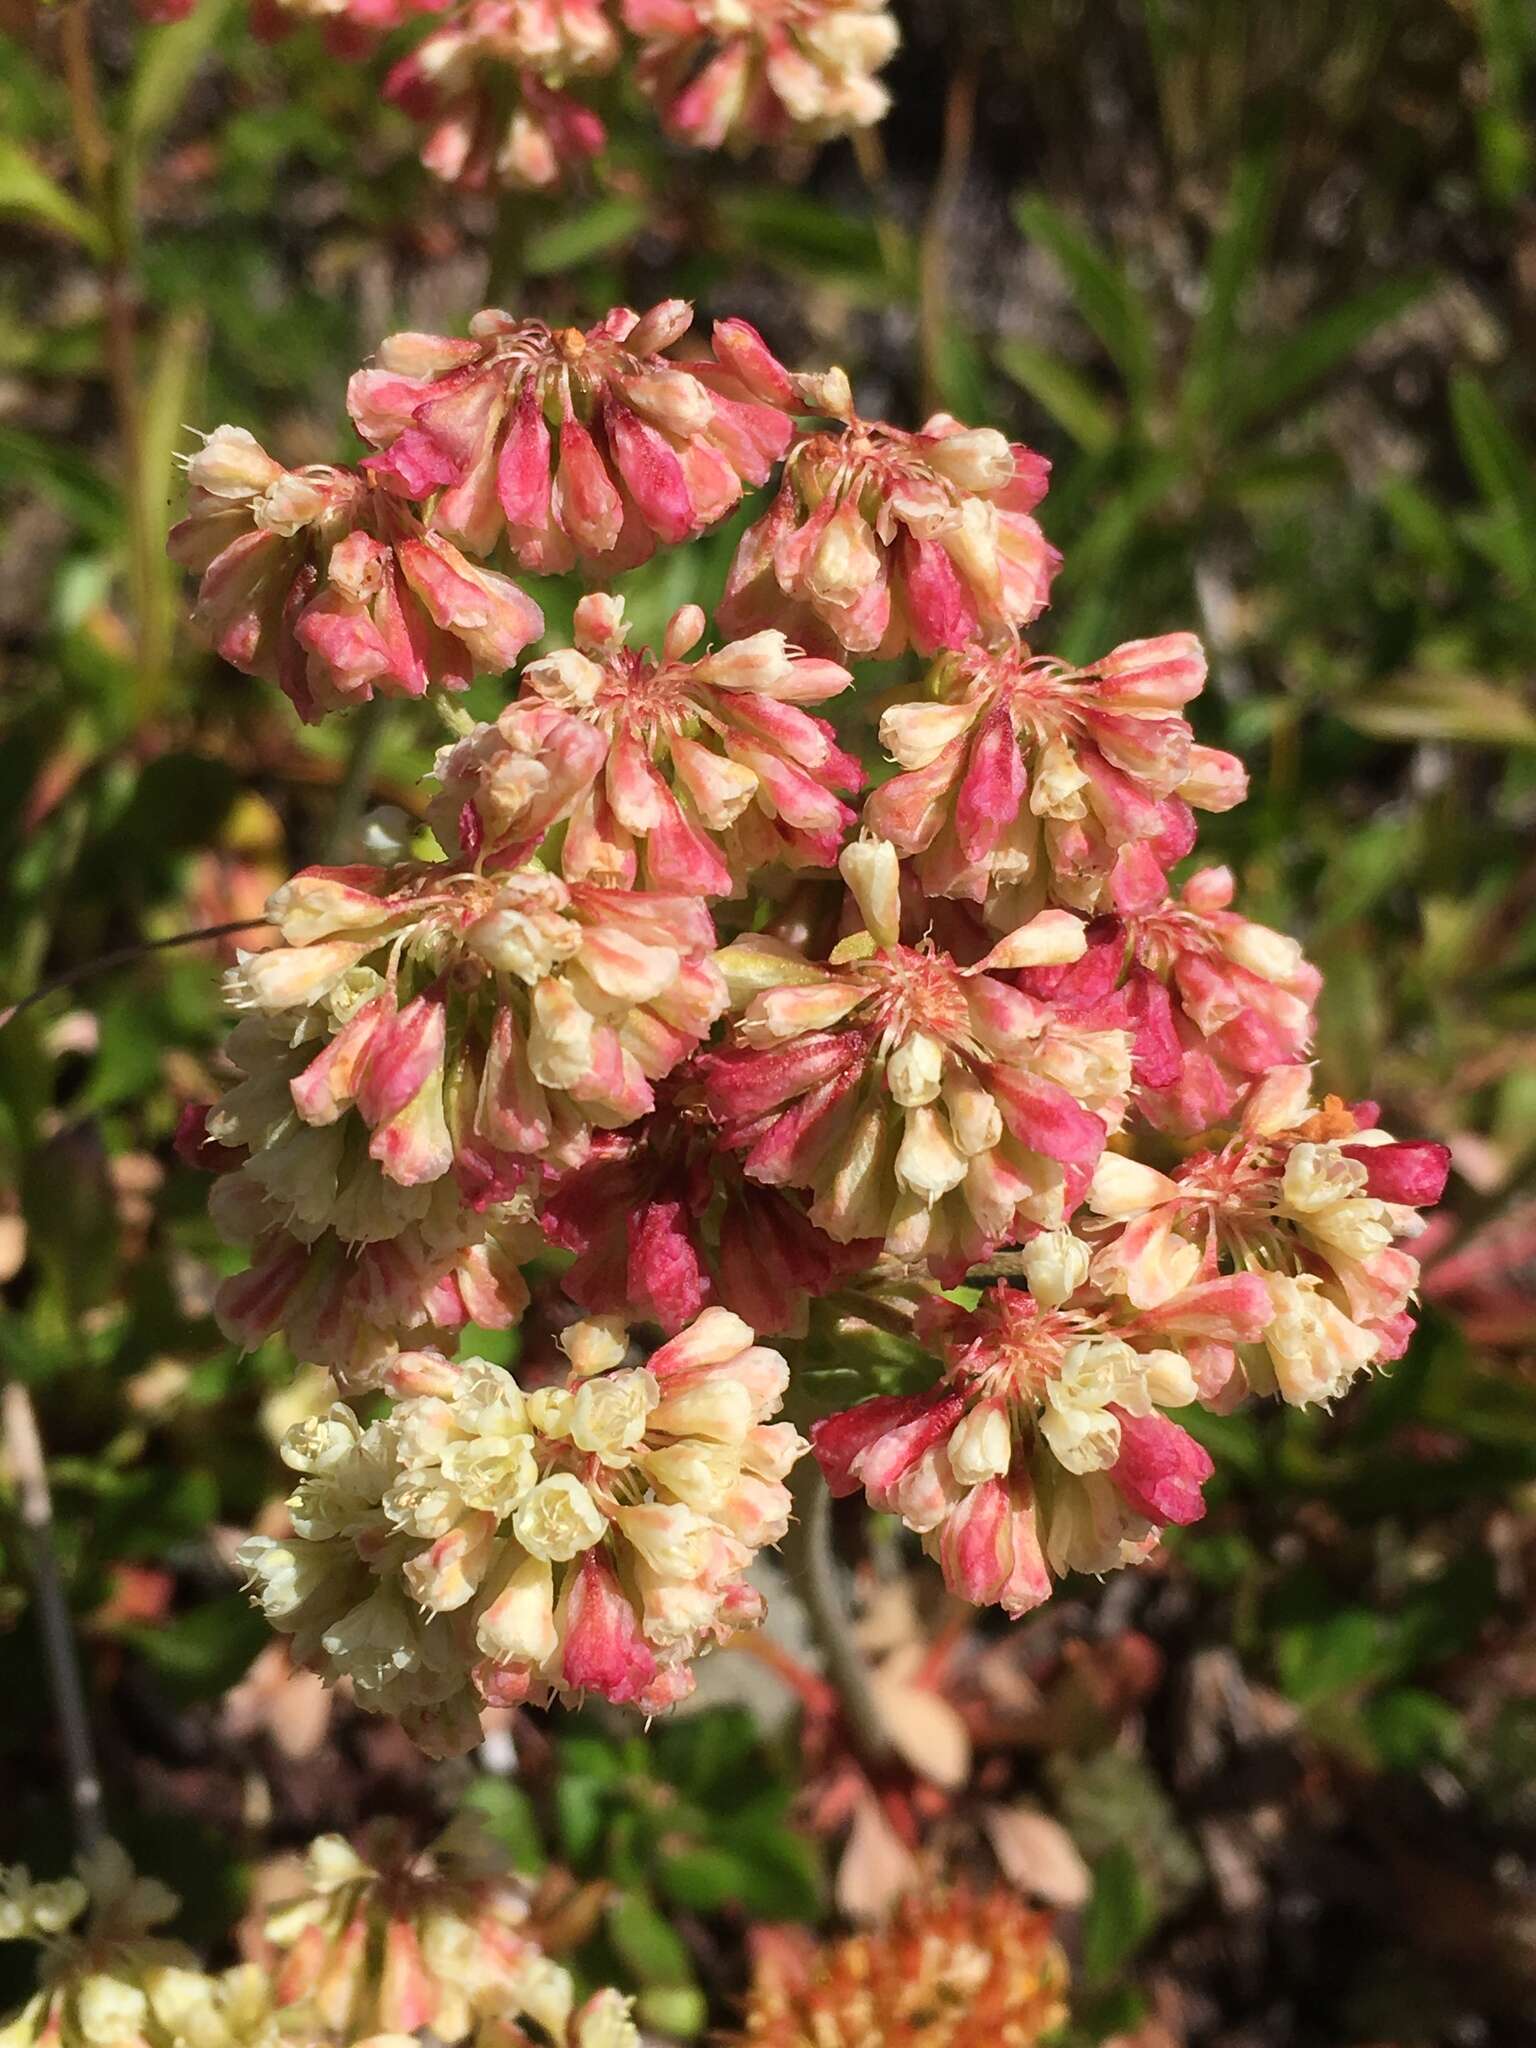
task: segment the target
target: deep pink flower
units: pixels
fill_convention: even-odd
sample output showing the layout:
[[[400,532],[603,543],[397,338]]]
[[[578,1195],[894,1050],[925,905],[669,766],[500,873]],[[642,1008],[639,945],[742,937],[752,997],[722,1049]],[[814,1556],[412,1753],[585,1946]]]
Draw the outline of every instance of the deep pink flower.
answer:
[[[712,362],[674,362],[661,353],[685,334],[693,316],[685,302],[664,301],[642,316],[620,307],[583,333],[489,309],[473,318],[469,339],[402,333],[383,342],[375,365],[353,376],[347,401],[358,430],[379,452],[366,466],[391,489],[416,500],[435,495],[428,520],[433,530],[482,555],[502,538],[525,570],[560,574],[578,562],[610,574],[647,560],[658,541],[672,545],[694,536],[732,510],[746,484],[762,484],[790,441],[796,385],[744,321],[716,324]]]
[[[918,433],[856,419],[798,442],[786,462],[783,480],[770,509],[741,539],[718,616],[723,629],[737,634],[775,626],[812,652],[893,658],[910,646],[926,656],[1028,623],[1044,608],[1058,558],[1029,514],[1045,492],[1049,464],[993,429],[970,429],[939,413]]]
[[[905,770],[880,786],[866,805],[866,824],[908,856],[926,893],[976,902],[996,929],[1006,929],[1043,903],[1058,902],[1091,915],[1164,889],[1163,872],[1193,848],[1193,807],[1223,811],[1242,799],[1247,780],[1235,757],[1196,744],[1182,709],[1204,686],[1205,655],[1193,635],[1176,634],[1122,646],[1080,670],[1016,643],[990,650],[976,646],[940,659],[929,680],[929,698],[891,708],[881,720],[881,741]]]
[[[503,829],[521,841],[529,828],[519,797],[546,818],[549,793],[586,779],[572,802],[559,861],[567,879],[718,895],[739,891],[748,876],[776,863],[793,868],[832,866],[855,813],[834,792],[858,787],[860,764],[838,746],[831,725],[802,708],[839,694],[852,680],[839,665],[793,653],[779,634],[768,631],[686,660],[705,623],[699,606],[684,607],[669,623],[661,657],[627,646],[622,599],[593,595],[576,606],[575,646],[541,657],[523,671],[523,703],[439,757],[445,799],[433,814],[441,836],[475,854],[496,850]]]
[[[1205,1505],[1201,1489],[1215,1470],[1209,1454],[1188,1432],[1164,1416],[1154,1413],[1139,1417],[1115,1409],[1120,1426],[1120,1452],[1109,1474],[1128,1505],[1154,1523],[1186,1525],[1204,1517]]]
[[[657,1661],[642,1632],[639,1615],[622,1590],[611,1565],[598,1549],[589,1549],[566,1581],[561,1630],[563,1653],[561,1676],[565,1690],[574,1693],[591,1691],[615,1704],[636,1704],[657,1675]]]
[[[189,462],[189,510],[168,538],[169,553],[201,576],[194,616],[222,657],[244,673],[277,681],[306,721],[378,694],[419,697],[430,688],[464,689],[477,673],[504,671],[544,628],[541,611],[514,582],[471,561],[439,534],[429,533],[401,501],[357,472],[323,464],[285,471],[242,428],[218,428]]]

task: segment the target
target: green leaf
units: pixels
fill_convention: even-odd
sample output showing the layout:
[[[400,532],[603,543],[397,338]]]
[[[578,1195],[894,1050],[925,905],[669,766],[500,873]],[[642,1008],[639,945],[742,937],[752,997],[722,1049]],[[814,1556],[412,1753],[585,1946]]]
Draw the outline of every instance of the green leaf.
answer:
[[[1089,453],[1103,453],[1115,443],[1119,430],[1115,414],[1081,374],[1050,353],[1020,340],[1006,340],[996,347],[998,365],[1067,433]]]
[[[480,1816],[488,1835],[507,1855],[512,1868],[523,1875],[536,1876],[545,1868],[546,1859],[532,1802],[521,1786],[504,1778],[485,1776],[478,1778],[464,1797],[463,1805]]]
[[[1354,356],[1371,335],[1422,299],[1436,282],[1428,274],[1413,274],[1384,280],[1318,315],[1271,350],[1246,350],[1223,418],[1230,432],[1240,431],[1293,405],[1334,370]]]
[[[188,1701],[214,1697],[239,1681],[269,1637],[263,1618],[239,1592],[210,1601],[157,1627],[130,1627],[121,1631],[123,1639],[132,1644],[178,1700]]]
[[[1191,339],[1188,364],[1180,395],[1180,410],[1188,424],[1207,418],[1216,410],[1218,395],[1232,377],[1238,310],[1256,270],[1266,241],[1274,204],[1274,159],[1267,153],[1248,156],[1237,164],[1227,202],[1225,219],[1211,249],[1204,282],[1204,301]]]
[[[695,1980],[691,1959],[684,1943],[651,1899],[639,1891],[620,1894],[608,1905],[606,1921],[609,1940],[635,1980],[644,1985],[690,1986]]]
[[[139,60],[128,88],[124,124],[124,139],[137,154],[176,117],[199,67],[203,64],[236,0],[204,0],[184,19],[147,32],[142,39]]]
[[[1156,359],[1153,327],[1138,292],[1115,261],[1086,234],[1040,196],[1026,194],[1015,201],[1014,214],[1023,232],[1048,250],[1064,273],[1081,317],[1094,332],[1120,372],[1134,400],[1141,404],[1150,396],[1155,376]]]
[[[0,213],[19,217],[33,225],[64,233],[99,257],[106,253],[107,243],[103,226],[87,209],[38,166],[15,139],[0,134]]]
[[[1284,1691],[1302,1707],[1313,1706],[1377,1681],[1391,1670],[1394,1660],[1388,1627],[1381,1618],[1360,1608],[1326,1615],[1319,1620],[1282,1631],[1275,1640],[1275,1665]]]
[[[1152,1931],[1156,1916],[1152,1900],[1129,1848],[1119,1846],[1111,1848],[1094,1866],[1094,1891],[1085,1911],[1082,1930],[1083,1973],[1089,1988],[1100,1988],[1121,1972]]]
[[[1536,712],[1516,689],[1504,689],[1479,677],[1420,673],[1401,676],[1382,691],[1337,705],[1338,715],[1352,728],[1376,737],[1408,741],[1465,741],[1498,746],[1536,747]]]
[[[1453,419],[1464,459],[1488,506],[1516,527],[1526,548],[1536,553],[1536,479],[1532,475],[1529,453],[1501,416],[1484,387],[1468,373],[1458,372],[1451,377],[1450,392]]]
[[[525,270],[536,277],[573,268],[629,241],[644,224],[648,211],[645,202],[620,195],[600,200],[572,216],[537,231],[528,239],[523,259]]]

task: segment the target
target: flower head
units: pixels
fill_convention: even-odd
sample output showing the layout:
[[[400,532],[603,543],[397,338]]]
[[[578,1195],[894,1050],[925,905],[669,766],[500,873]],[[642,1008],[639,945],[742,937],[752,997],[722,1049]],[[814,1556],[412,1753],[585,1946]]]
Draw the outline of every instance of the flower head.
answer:
[[[1260,1279],[1271,1301],[1261,1341],[1240,1354],[1247,1384],[1299,1405],[1334,1398],[1368,1365],[1400,1357],[1414,1325],[1408,1310],[1418,1281],[1418,1263],[1397,1244],[1423,1229],[1418,1210],[1440,1199],[1450,1156],[1440,1144],[1394,1142],[1376,1127],[1374,1105],[1347,1106],[1330,1096],[1319,1110],[1309,1102],[1310,1070],[1294,1065],[1274,1068],[1246,1099],[1236,1133],[1219,1151],[1196,1152],[1167,1175],[1129,1159],[1105,1159],[1096,1174],[1087,1205],[1104,1221],[1093,1271],[1103,1284],[1122,1288],[1132,1302],[1152,1310],[1177,1297],[1196,1275],[1230,1271]],[[1231,1344],[1217,1340],[1199,1358],[1202,1395],[1220,1394],[1239,1359]]]
[[[548,792],[586,776],[580,795],[560,808],[570,814],[560,861],[565,878],[714,895],[740,888],[747,874],[777,861],[792,868],[832,866],[854,813],[834,792],[858,787],[860,764],[837,746],[830,725],[800,707],[834,697],[853,680],[838,664],[793,653],[778,632],[766,631],[688,661],[705,621],[697,605],[678,611],[668,627],[661,657],[628,647],[622,599],[589,595],[576,607],[575,646],[541,657],[524,670],[522,699],[493,728],[483,728],[438,756],[444,795],[433,816],[441,832],[473,854],[494,844],[500,818],[520,835],[529,828],[511,800],[528,786],[540,825],[549,814]]]
[[[740,2035],[729,2037],[733,2048],[866,2048],[871,2013],[878,2014],[881,2048],[1028,2048],[1063,2025],[1068,1962],[1052,1937],[1048,1918],[1029,1909],[1012,1890],[1000,1888],[978,1896],[962,1889],[906,1897],[884,1929],[812,1947],[809,1937],[779,1936],[761,1952]]]
[[[721,1150],[703,1109],[691,1100],[684,1068],[678,1086],[652,1115],[626,1130],[596,1138],[588,1161],[560,1178],[541,1203],[540,1224],[553,1243],[579,1255],[560,1280],[565,1293],[591,1313],[653,1321],[673,1334],[712,1302],[722,1304],[763,1334],[804,1331],[809,1304],[876,1260],[881,1246],[869,1242],[837,1243],[811,1222],[795,1194],[748,1180],[736,1155]]]
[[[602,0],[467,0],[392,69],[385,83],[385,96],[428,127],[421,161],[443,180],[474,190],[499,186],[538,190],[556,186],[600,152],[607,138],[601,117],[568,89],[570,81],[607,73],[617,61],[619,42]]]
[[[925,655],[962,647],[979,636],[1008,634],[1044,609],[1058,558],[1030,514],[1045,492],[1049,464],[994,429],[969,429],[939,413],[918,433],[857,419],[800,441],[791,452],[773,505],[741,539],[718,616],[725,630],[742,633],[775,626],[812,652],[893,658],[910,646]]]
[[[387,1375],[396,1406],[365,1430],[345,1407],[290,1433],[283,1455],[304,1476],[290,1503],[292,1538],[252,1538],[242,1555],[263,1609],[329,1680],[348,1675],[363,1706],[396,1715],[424,1745],[448,1751],[477,1740],[477,1705],[589,1692],[654,1711],[690,1689],[689,1659],[760,1617],[761,1601],[741,1576],[760,1546],[783,1535],[790,1507],[783,1477],[805,1446],[791,1428],[774,1424],[788,1369],[736,1316],[711,1308],[637,1367],[628,1365],[625,1333],[613,1324],[574,1325],[563,1340],[572,1363],[570,1383],[525,1395],[508,1373],[475,1359],[454,1364],[432,1353],[401,1356]]]
[[[677,140],[704,148],[833,136],[878,123],[888,107],[888,96],[875,75],[896,50],[899,30],[882,0],[734,0],[622,0],[626,24],[641,41],[638,82],[659,107],[665,127]]]
[[[1032,653],[1021,643],[948,655],[933,669],[929,701],[894,706],[881,718],[881,740],[903,769],[870,797],[865,821],[913,859],[916,876],[928,894],[980,903],[994,929],[1006,929],[1045,903],[1059,903],[1092,915],[1164,891],[1163,875],[1194,843],[1193,807],[1223,811],[1242,799],[1247,780],[1234,757],[1196,744],[1181,709],[1204,685],[1204,652],[1191,634],[1126,644],[1084,669]]]
[[[1031,961],[1069,961],[1083,950],[1083,926],[1065,911],[1045,911],[973,966],[965,969],[929,945],[906,947],[895,940],[895,855],[879,848],[866,874],[868,842],[845,853],[844,870],[864,892],[872,930],[840,946],[828,964],[813,963],[766,939],[738,940],[720,959],[749,997],[728,1047],[697,1062],[725,1143],[744,1153],[747,1176],[769,1185],[808,1188],[811,1220],[835,1240],[874,1239],[899,1259],[926,1260],[941,1275],[958,1273],[1002,1243],[1060,1224],[1080,1199],[1109,1129],[1118,1123],[1130,1087],[1130,1039],[1126,1031],[1087,1029],[1015,989],[995,971]]]
[[[1191,1403],[1198,1389],[1180,1347],[1193,1338],[1254,1339],[1270,1315],[1264,1283],[1250,1274],[1193,1284],[1154,1310],[1140,1310],[1086,1285],[1089,1247],[1063,1231],[1034,1241],[1026,1258],[1031,1292],[999,1282],[970,1310],[940,1296],[924,1306],[918,1326],[944,1362],[943,1377],[924,1395],[879,1397],[816,1425],[812,1444],[834,1494],[864,1490],[874,1506],[901,1516],[940,1562],[950,1591],[977,1604],[997,1603],[1015,1617],[1049,1597],[1052,1575],[1069,1570],[1101,1572],[1145,1557],[1163,1523],[1190,1523],[1204,1513],[1200,1488],[1213,1469],[1204,1450],[1159,1409]]]
[[[242,428],[220,426],[189,461],[189,510],[168,538],[171,556],[201,576],[194,616],[223,658],[244,673],[277,681],[306,721],[379,694],[416,697],[430,688],[464,689],[477,673],[505,670],[544,628],[540,609],[508,578],[473,563],[440,534],[427,532],[405,503],[358,472],[323,464],[284,470]]]
[[[746,484],[762,484],[790,441],[798,386],[745,321],[717,322],[710,361],[675,362],[661,352],[686,334],[693,314],[686,302],[670,299],[640,315],[621,307],[587,330],[559,329],[492,309],[475,315],[468,340],[406,332],[385,339],[375,364],[352,377],[347,400],[358,431],[379,452],[364,466],[392,491],[415,500],[432,496],[431,530],[481,555],[502,539],[524,569],[558,574],[578,563],[612,573],[646,561],[657,544],[687,541],[730,512]]]

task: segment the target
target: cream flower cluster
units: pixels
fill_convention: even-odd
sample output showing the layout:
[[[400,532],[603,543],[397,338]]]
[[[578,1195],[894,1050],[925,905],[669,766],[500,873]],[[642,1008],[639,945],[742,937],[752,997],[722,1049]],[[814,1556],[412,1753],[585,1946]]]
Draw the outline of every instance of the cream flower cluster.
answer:
[[[677,1701],[693,1686],[689,1658],[761,1618],[761,1598],[743,1576],[760,1547],[780,1540],[790,1519],[786,1475],[806,1446],[790,1425],[774,1422],[788,1379],[788,1365],[727,1310],[709,1308],[686,1330],[631,1366],[626,1332],[610,1320],[573,1325],[563,1340],[570,1364],[568,1383],[524,1392],[508,1372],[480,1360],[402,1353],[386,1375],[394,1406],[366,1428],[343,1403],[289,1432],[282,1456],[302,1480],[290,1500],[291,1538],[252,1537],[240,1554],[265,1613],[330,1680],[348,1678],[361,1705],[397,1716],[423,1744],[448,1752],[478,1740],[478,1706],[591,1692],[648,1710]]]
[[[418,2040],[501,2048],[512,2041],[549,2048],[639,2048],[628,1999],[605,1988],[580,2001],[571,1974],[543,1952],[531,1929],[528,1902],[474,1831],[458,1822],[431,1850],[413,1853],[392,1828],[377,1830],[377,1862],[368,1862],[339,1836],[321,1837],[307,1851],[304,1891],[269,1914],[265,1932],[272,1959],[210,1973],[185,1946],[148,1932],[180,1911],[178,1897],[156,1881],[135,1875],[122,1849],[110,1839],[78,1860],[76,1877],[37,1883],[23,1867],[0,1868],[0,1940],[32,1939],[42,1947],[38,1990],[0,2029],[5,2048],[296,2048],[414,2048]]]

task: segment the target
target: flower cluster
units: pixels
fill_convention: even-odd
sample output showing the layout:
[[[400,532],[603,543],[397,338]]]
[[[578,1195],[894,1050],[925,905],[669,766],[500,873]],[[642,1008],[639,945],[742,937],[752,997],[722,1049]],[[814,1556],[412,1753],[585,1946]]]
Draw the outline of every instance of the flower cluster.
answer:
[[[148,1932],[180,1911],[179,1899],[156,1881],[136,1876],[119,1845],[109,1840],[78,1860],[78,1876],[40,1884],[23,1868],[0,1869],[0,1940],[31,1939],[42,1947],[38,1991],[0,2031],[12,2048],[368,2048],[414,2048],[418,2039],[488,2048],[639,2048],[628,2000],[608,1988],[579,2001],[571,1974],[542,1951],[531,1926],[529,1904],[484,1840],[458,1823],[430,1851],[412,1852],[392,1827],[377,1830],[370,1863],[338,1836],[322,1837],[309,1846],[303,1892],[269,1912],[264,1934],[270,1958],[210,1973],[185,1946]]]
[[[482,1706],[593,1693],[652,1712],[689,1691],[691,1658],[759,1617],[751,1560],[785,1532],[799,1434],[776,1417],[802,1361],[856,1376],[883,1336],[927,1352],[928,1384],[821,1416],[812,1441],[828,1483],[904,1520],[961,1597],[1023,1615],[1060,1577],[1146,1558],[1164,1527],[1197,1518],[1210,1468],[1195,1414],[1257,1392],[1323,1402],[1406,1345],[1418,1267],[1405,1245],[1445,1181],[1444,1148],[1387,1139],[1370,1104],[1314,1103],[1309,1057],[1320,978],[1293,940],[1241,914],[1227,869],[1183,871],[1200,814],[1240,800],[1244,771],[1189,722],[1207,672],[1198,641],[1170,632],[1075,666],[1025,645],[1057,561],[1034,518],[1047,465],[999,432],[936,416],[918,433],[858,416],[843,372],[793,373],[743,320],[717,321],[707,355],[680,356],[692,309],[672,299],[577,329],[489,310],[462,336],[395,334],[348,391],[364,462],[287,472],[229,427],[192,459],[193,507],[173,546],[204,572],[198,612],[237,666],[278,679],[308,716],[381,690],[432,696],[450,726],[392,862],[304,869],[270,899],[276,941],[231,972],[230,1086],[184,1122],[182,1156],[213,1172],[212,1213],[252,1260],[217,1296],[223,1328],[246,1346],[277,1336],[334,1374],[341,1400],[289,1436],[291,1535],[254,1538],[243,1555],[259,1602],[304,1658],[440,1751],[473,1742]],[[877,10],[776,0],[761,10],[650,0],[633,11],[685,52],[689,89],[791,95],[794,51],[858,52]],[[614,573],[699,536],[779,472],[767,510],[743,533],[716,620],[686,601],[644,647],[613,593],[578,599],[570,644],[523,652],[542,627],[512,573]],[[570,1372],[554,1386],[452,1352],[522,1319],[534,1287],[567,1348]],[[918,655],[927,682],[891,686],[880,730],[893,773],[859,758],[860,660]],[[522,661],[477,723],[447,693]],[[367,1389],[390,1398],[366,1423],[350,1401]]]
[[[827,139],[873,125],[884,117],[889,99],[877,76],[897,48],[898,30],[884,0],[568,0],[252,0],[258,27],[267,35],[282,35],[306,20],[322,25],[335,56],[365,57],[380,36],[414,22],[428,24],[425,35],[386,75],[384,95],[425,126],[421,160],[435,176],[469,189],[547,190],[579,174],[606,148],[607,130],[592,89],[622,63],[673,139],[702,150]],[[161,0],[156,19],[180,18],[184,0]]]
[[[572,1325],[562,1340],[571,1366],[567,1383],[525,1393],[505,1370],[474,1359],[453,1363],[436,1353],[401,1354],[386,1376],[394,1407],[365,1429],[345,1404],[289,1432],[282,1455],[303,1477],[290,1502],[291,1538],[253,1538],[240,1554],[265,1612],[330,1679],[348,1678],[362,1704],[400,1717],[420,1741],[448,1754],[479,1739],[478,1706],[589,1693],[651,1711],[691,1691],[690,1657],[761,1618],[761,1597],[742,1576],[760,1547],[779,1541],[790,1519],[785,1476],[806,1445],[790,1425],[773,1423],[788,1382],[788,1365],[731,1313],[715,1307],[634,1366],[623,1327],[607,1321]]]
[[[1001,1888],[978,1896],[960,1888],[902,1900],[888,1927],[818,1946],[794,1933],[776,1933],[764,1941],[739,2034],[729,2037],[733,2048],[864,2048],[871,2039],[872,2016],[878,2016],[878,2038],[885,2048],[1031,2048],[1065,2022],[1068,1965],[1045,1916],[1028,1909],[1013,1891]]]

